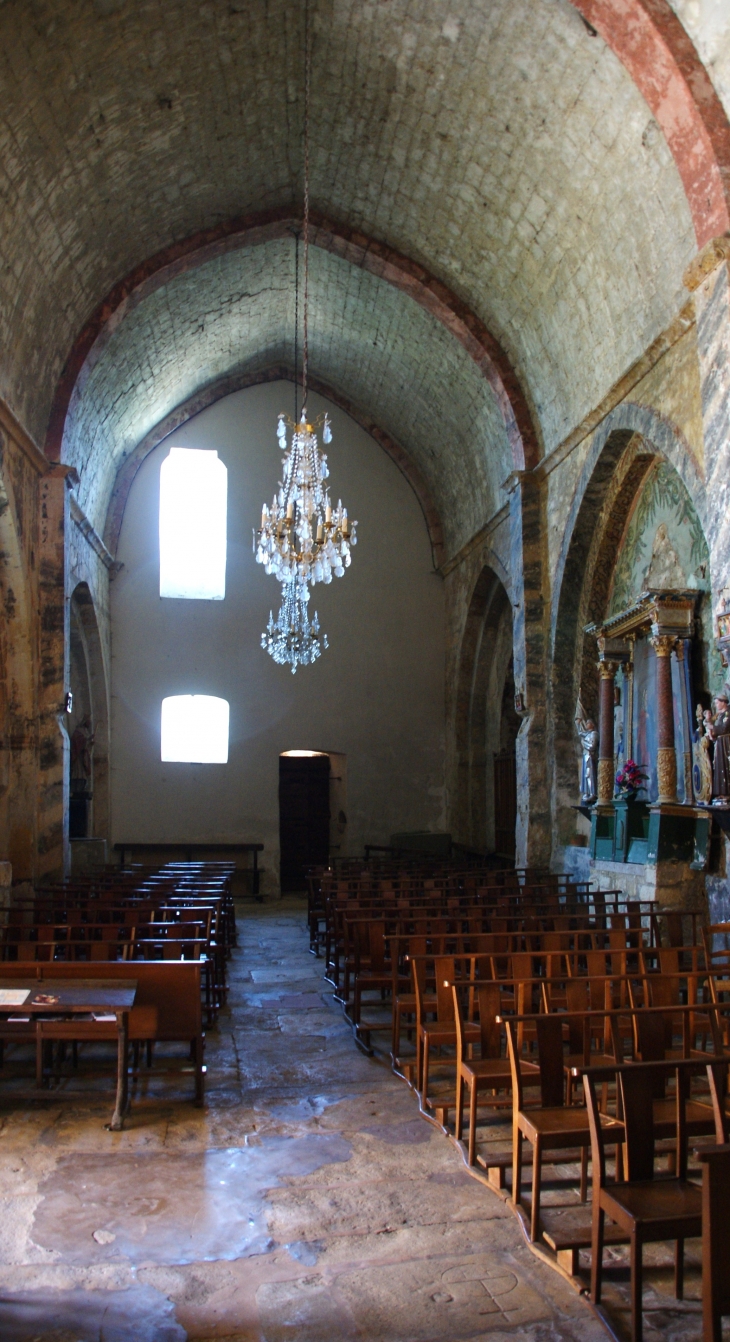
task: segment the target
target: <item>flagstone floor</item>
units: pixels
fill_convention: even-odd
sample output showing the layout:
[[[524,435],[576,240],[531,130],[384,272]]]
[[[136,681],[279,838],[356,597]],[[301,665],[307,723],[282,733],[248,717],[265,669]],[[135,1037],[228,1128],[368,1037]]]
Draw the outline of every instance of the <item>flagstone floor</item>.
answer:
[[[61,1102],[24,1104],[0,1095],[0,1339],[10,1342],[181,1342],[185,1339],[229,1339],[234,1342],[464,1342],[468,1339],[597,1342],[607,1334],[585,1300],[561,1277],[532,1254],[508,1205],[467,1173],[455,1145],[419,1116],[413,1093],[382,1062],[359,1053],[318,960],[309,955],[303,902],[293,900],[241,911],[238,948],[230,965],[230,1002],[207,1039],[207,1106],[203,1112],[170,1095],[168,1078],[137,1093],[123,1133],[108,1133],[109,1097],[69,1092]],[[696,1274],[688,1285],[695,1298],[682,1307],[673,1302],[661,1270],[646,1319],[646,1340],[698,1338],[702,1331]],[[620,1330],[626,1294],[613,1289]]]

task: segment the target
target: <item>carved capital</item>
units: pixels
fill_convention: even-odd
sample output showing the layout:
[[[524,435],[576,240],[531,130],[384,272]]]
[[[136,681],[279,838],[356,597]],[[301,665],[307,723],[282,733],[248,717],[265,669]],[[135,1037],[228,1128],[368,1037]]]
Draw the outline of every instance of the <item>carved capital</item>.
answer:
[[[600,660],[597,664],[601,678],[608,679],[614,679],[619,665],[617,662],[608,660]]]
[[[675,635],[655,635],[649,640],[656,653],[657,657],[669,657],[674,649],[677,641]]]

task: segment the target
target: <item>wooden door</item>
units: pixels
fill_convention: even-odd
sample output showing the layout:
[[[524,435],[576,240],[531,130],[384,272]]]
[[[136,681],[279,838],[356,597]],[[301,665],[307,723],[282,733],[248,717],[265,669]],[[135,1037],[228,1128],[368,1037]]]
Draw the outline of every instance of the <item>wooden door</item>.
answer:
[[[514,747],[494,753],[494,794],[495,816],[495,849],[498,854],[511,858],[515,855],[516,798],[516,767]]]
[[[328,755],[298,756],[281,755],[279,759],[280,861],[282,892],[306,891],[305,869],[311,865],[327,864],[329,856],[330,807],[329,802],[330,776],[330,763]]]

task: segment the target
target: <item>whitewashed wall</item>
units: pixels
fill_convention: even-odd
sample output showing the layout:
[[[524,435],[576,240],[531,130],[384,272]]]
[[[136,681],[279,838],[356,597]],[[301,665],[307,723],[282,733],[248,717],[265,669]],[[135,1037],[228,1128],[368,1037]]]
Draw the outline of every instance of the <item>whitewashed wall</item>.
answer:
[[[112,812],[114,841],[264,841],[264,864],[271,873],[278,867],[278,755],[284,749],[311,748],[345,752],[348,772],[348,841],[351,852],[368,842],[386,842],[391,831],[443,825],[444,629],[442,580],[433,571],[429,539],[419,504],[402,474],[373,439],[339,409],[311,396],[310,413],[330,409],[334,439],[329,451],[334,502],[341,496],[360,528],[352,566],[343,578],[315,588],[309,610],[317,608],[331,647],[314,666],[296,672],[276,666],[259,644],[271,608],[278,609],[279,585],[254,562],[251,529],[259,523],[262,501],[271,501],[281,462],[275,434],[278,411],[293,411],[293,385],[277,382],[230,395],[196,417],[147,457],[134,482],[127,505],[117,557],[125,565],[111,586],[112,654]],[[160,466],[172,445],[216,449],[228,469],[228,565],[224,602],[160,600],[159,593],[158,503]],[[230,700],[231,739],[228,765],[161,764],[160,759],[160,704],[164,695],[207,692]]]

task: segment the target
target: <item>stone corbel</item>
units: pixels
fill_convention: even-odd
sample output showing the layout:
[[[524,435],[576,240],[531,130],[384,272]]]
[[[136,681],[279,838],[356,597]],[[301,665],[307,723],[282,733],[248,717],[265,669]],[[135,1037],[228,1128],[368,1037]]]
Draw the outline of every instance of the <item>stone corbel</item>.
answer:
[[[688,266],[685,271],[683,281],[686,288],[691,292],[696,291],[706,278],[724,262],[730,261],[730,234],[724,234],[708,241]]]

